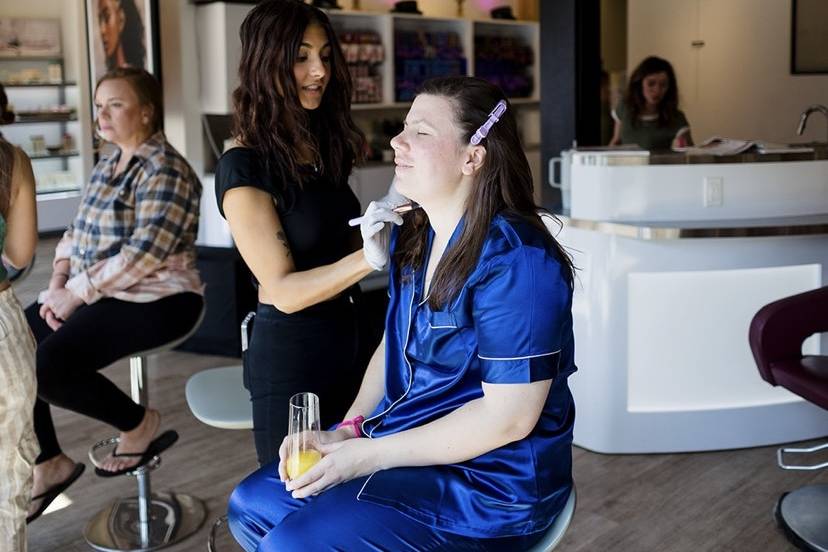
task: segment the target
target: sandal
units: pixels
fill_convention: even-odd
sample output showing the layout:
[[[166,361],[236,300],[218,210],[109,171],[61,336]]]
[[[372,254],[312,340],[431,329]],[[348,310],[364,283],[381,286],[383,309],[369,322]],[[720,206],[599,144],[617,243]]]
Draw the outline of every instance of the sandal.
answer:
[[[178,433],[174,430],[169,430],[155,438],[143,452],[135,453],[118,453],[117,448],[112,452],[112,456],[116,458],[121,457],[125,458],[129,457],[140,458],[137,464],[115,471],[111,471],[105,470],[99,467],[94,468],[97,476],[104,477],[113,477],[122,475],[134,471],[150,462],[155,457],[174,444],[178,439]]]
[[[85,469],[84,463],[76,463],[73,471],[66,480],[53,486],[37,496],[32,497],[31,501],[42,500],[37,510],[26,518],[26,524],[30,523],[42,515],[48,507],[58,496],[64,492],[81,476]]]

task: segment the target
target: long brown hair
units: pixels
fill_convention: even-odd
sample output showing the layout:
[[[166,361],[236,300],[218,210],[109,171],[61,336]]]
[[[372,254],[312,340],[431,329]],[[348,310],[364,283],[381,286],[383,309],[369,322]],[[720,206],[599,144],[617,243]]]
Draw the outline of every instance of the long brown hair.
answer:
[[[643,93],[643,82],[646,77],[663,71],[668,77],[668,88],[658,107],[658,125],[663,126],[668,125],[678,112],[678,101],[679,95],[677,81],[672,65],[666,60],[655,56],[651,56],[644,59],[634,70],[629,81],[625,98],[625,104],[633,126],[640,126],[639,116],[643,112],[646,102]]]
[[[0,216],[6,217],[10,206],[11,186],[15,160],[14,146],[10,143],[0,134]],[[4,87],[0,83],[0,124],[14,121],[14,114],[8,110],[8,99]]]
[[[353,121],[350,112],[352,85],[349,71],[334,31],[326,14],[320,10],[297,0],[268,0],[260,3],[250,11],[240,27],[242,49],[239,70],[240,86],[233,92],[234,114],[234,135],[242,144],[255,150],[260,154],[268,171],[285,173],[301,183],[300,166],[305,159],[299,159],[299,151],[306,151],[322,163],[322,173],[327,172],[336,184],[344,182],[355,162],[361,162],[364,156],[365,137]],[[311,129],[311,115],[301,106],[293,70],[305,30],[312,23],[320,25],[325,31],[331,50],[331,74],[320,105],[312,114],[315,128]],[[278,166],[273,166],[274,159],[278,161]]]
[[[470,77],[445,77],[429,80],[423,84],[420,93],[444,97],[452,104],[454,122],[461,130],[461,139],[466,144],[500,100],[507,100],[508,109],[480,143],[486,150],[486,156],[466,203],[463,229],[458,239],[444,254],[437,265],[430,289],[428,305],[435,310],[448,303],[455,297],[476,265],[493,219],[496,214],[524,221],[542,232],[549,247],[562,265],[564,277],[571,287],[574,279],[574,269],[569,255],[548,232],[538,213],[539,209],[534,203],[531,171],[521,144],[512,107],[499,88],[481,79]],[[429,223],[425,211],[417,210],[406,215],[397,240],[394,255],[397,266],[418,269],[425,263],[425,246]]]

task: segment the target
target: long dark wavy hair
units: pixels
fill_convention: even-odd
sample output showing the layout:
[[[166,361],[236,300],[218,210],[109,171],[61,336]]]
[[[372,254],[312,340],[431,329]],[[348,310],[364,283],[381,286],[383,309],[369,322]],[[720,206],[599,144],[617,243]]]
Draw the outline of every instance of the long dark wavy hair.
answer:
[[[643,94],[643,81],[647,76],[662,72],[666,73],[668,80],[668,88],[658,107],[658,126],[666,126],[678,113],[679,94],[676,76],[673,67],[667,60],[655,56],[651,56],[644,59],[636,68],[630,77],[625,98],[626,107],[633,125],[637,127],[640,123],[639,117],[647,104]]]
[[[259,153],[268,171],[302,182],[301,164],[309,160],[299,158],[300,152],[309,152],[314,162],[321,161],[322,173],[327,173],[336,185],[344,183],[354,164],[364,160],[365,137],[353,121],[350,110],[352,83],[342,51],[327,15],[320,10],[297,0],[266,0],[254,7],[242,23],[240,33],[242,48],[239,70],[240,86],[233,92],[234,114],[234,136],[242,144],[253,149]],[[320,105],[312,115],[301,106],[293,70],[305,30],[312,23],[320,25],[325,31],[331,50],[331,74]]]
[[[126,61],[129,66],[144,69],[146,64],[145,26],[142,19],[135,4],[135,0],[120,0],[119,4],[124,16],[124,27],[119,37],[119,42],[123,50]],[[106,59],[106,65],[108,70],[114,69],[117,65],[114,57]]]
[[[10,204],[11,188],[15,157],[14,146],[10,143],[0,133],[0,215],[6,218]],[[0,124],[6,124],[14,121],[14,113],[8,110],[8,99],[4,87],[0,83]]]
[[[486,148],[486,155],[465,205],[465,223],[458,240],[446,251],[436,267],[429,293],[429,307],[437,309],[449,303],[457,294],[476,265],[494,216],[500,213],[508,218],[522,220],[541,231],[563,268],[564,276],[571,288],[574,278],[574,269],[570,256],[549,233],[539,215],[539,208],[534,203],[531,171],[521,144],[512,106],[507,101],[508,109],[480,144]],[[444,97],[452,104],[454,122],[461,130],[461,140],[467,143],[498,102],[507,99],[499,88],[481,79],[472,77],[443,77],[425,81],[419,93]],[[425,247],[429,225],[426,213],[422,209],[405,214],[405,223],[401,226],[394,253],[397,266],[418,269],[426,262]]]

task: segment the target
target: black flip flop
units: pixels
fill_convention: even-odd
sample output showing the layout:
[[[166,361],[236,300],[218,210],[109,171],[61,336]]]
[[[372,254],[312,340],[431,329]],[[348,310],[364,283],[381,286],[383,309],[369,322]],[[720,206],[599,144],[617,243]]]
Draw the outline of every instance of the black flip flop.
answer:
[[[113,477],[122,475],[133,471],[145,465],[156,456],[174,444],[178,439],[178,433],[174,430],[167,430],[151,442],[145,451],[138,453],[118,453],[116,449],[112,454],[113,457],[128,457],[139,458],[139,462],[132,466],[115,471],[110,471],[97,467],[95,469],[96,476],[105,477]]]
[[[48,507],[60,494],[64,492],[81,476],[85,469],[84,463],[76,463],[73,471],[66,480],[53,486],[37,496],[32,497],[32,501],[37,500],[41,500],[40,505],[36,511],[27,517],[26,522],[28,524],[40,517]]]

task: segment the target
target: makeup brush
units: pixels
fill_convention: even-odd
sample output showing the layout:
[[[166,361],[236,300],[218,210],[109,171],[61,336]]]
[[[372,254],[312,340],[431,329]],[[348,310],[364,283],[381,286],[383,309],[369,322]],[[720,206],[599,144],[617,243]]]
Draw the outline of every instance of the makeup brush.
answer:
[[[402,214],[420,208],[420,205],[413,202],[408,202],[393,208],[392,211],[398,214]],[[348,221],[349,226],[356,226],[360,225],[364,218],[364,215],[359,217],[355,218]]]

